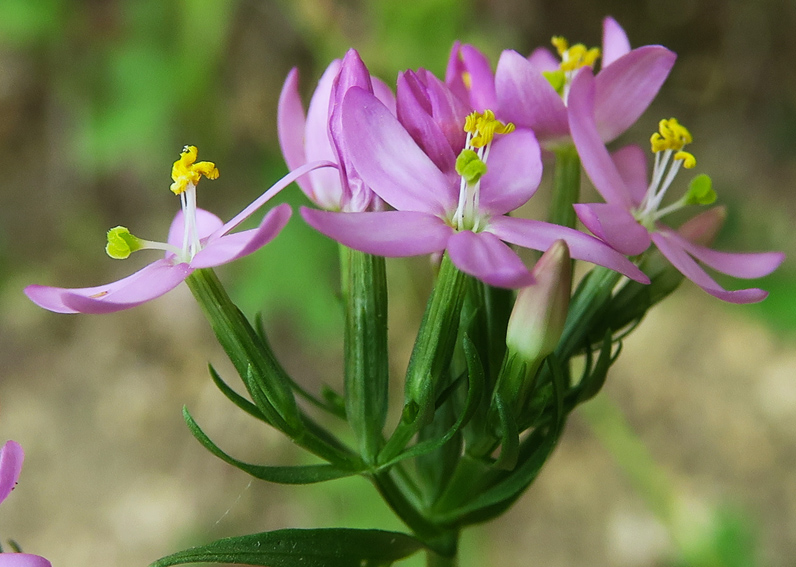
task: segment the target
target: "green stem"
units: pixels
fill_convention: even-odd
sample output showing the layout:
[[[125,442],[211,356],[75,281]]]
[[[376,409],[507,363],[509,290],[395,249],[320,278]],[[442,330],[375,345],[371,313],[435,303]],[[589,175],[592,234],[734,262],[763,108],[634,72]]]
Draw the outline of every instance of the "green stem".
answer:
[[[572,205],[578,202],[580,190],[580,161],[577,151],[573,145],[555,151],[555,165],[553,181],[553,189],[550,213],[550,222],[572,228],[576,226],[576,214]]]
[[[387,290],[385,264],[384,258],[340,246],[342,291],[344,303],[345,321],[344,349],[345,353],[345,392],[346,416],[358,440],[361,454],[367,463],[374,464],[383,443],[383,432],[388,406],[389,374],[387,335]]]

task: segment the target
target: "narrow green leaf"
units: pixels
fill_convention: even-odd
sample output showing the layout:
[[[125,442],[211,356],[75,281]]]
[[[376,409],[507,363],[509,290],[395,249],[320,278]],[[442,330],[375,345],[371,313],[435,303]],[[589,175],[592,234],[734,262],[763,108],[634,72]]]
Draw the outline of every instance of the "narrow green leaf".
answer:
[[[361,530],[341,528],[325,529],[287,529],[222,539],[203,546],[199,546],[176,553],[154,562],[150,567],[162,567],[190,563],[219,563],[276,567],[368,567],[387,566],[416,552],[425,547],[420,541],[407,534],[376,530]]]
[[[497,408],[501,426],[502,437],[501,444],[501,452],[494,466],[500,469],[511,470],[516,466],[519,452],[519,435],[516,422],[510,408],[504,401],[498,392],[494,399]]]
[[[578,386],[578,390],[576,404],[582,403],[594,397],[600,390],[605,382],[609,368],[616,359],[616,355],[612,357],[612,338],[609,330],[605,335],[599,357],[588,377],[584,379],[584,382]]]
[[[244,411],[254,417],[266,423],[271,424],[263,413],[257,407],[257,406],[233,390],[219,375],[212,365],[208,365],[211,376],[213,381],[222,393],[237,406]]]
[[[466,334],[463,339],[463,344],[469,372],[469,387],[464,409],[455,424],[441,437],[437,439],[431,439],[416,444],[389,461],[379,466],[381,470],[390,468],[400,461],[426,454],[437,449],[446,443],[468,423],[478,407],[479,402],[483,394],[485,377],[482,365],[476,349]]]
[[[191,416],[188,410],[184,407],[183,412],[184,419],[194,437],[209,451],[217,457],[256,478],[270,482],[284,484],[308,484],[321,482],[354,475],[360,471],[344,470],[328,465],[284,466],[268,466],[254,465],[240,461],[232,457],[219,448],[202,430]]]

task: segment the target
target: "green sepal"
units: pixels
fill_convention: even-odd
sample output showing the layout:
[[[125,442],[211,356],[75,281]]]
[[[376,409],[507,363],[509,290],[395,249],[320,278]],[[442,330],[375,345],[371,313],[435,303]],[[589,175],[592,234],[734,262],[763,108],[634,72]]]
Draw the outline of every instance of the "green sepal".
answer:
[[[362,530],[343,528],[321,529],[287,529],[222,539],[208,544],[191,548],[165,557],[153,563],[149,567],[162,567],[190,563],[213,563],[236,564],[273,567],[368,567],[387,566],[425,548],[424,544],[414,537],[403,533],[378,530]]]
[[[493,399],[499,417],[501,436],[501,451],[499,456],[493,466],[500,469],[511,470],[516,466],[519,452],[519,433],[517,429],[517,424],[511,409],[498,392]]]
[[[693,178],[689,184],[689,188],[684,199],[686,205],[708,205],[714,203],[718,197],[712,186],[712,179],[706,174],[700,174]]]
[[[282,466],[265,466],[246,463],[232,457],[219,448],[203,431],[190,414],[186,407],[183,407],[183,417],[189,429],[196,439],[209,451],[218,458],[258,479],[281,484],[309,484],[327,481],[354,475],[362,471],[340,469],[330,465]]]
[[[419,443],[407,449],[391,460],[380,465],[380,469],[388,469],[406,458],[413,458],[434,451],[446,443],[469,422],[476,410],[484,392],[485,377],[479,356],[474,346],[465,334],[463,341],[464,350],[468,366],[469,378],[468,391],[464,408],[461,412],[457,421],[444,435],[437,439],[431,439]]]
[[[580,404],[594,397],[601,389],[605,382],[609,368],[617,359],[621,351],[621,342],[616,353],[612,355],[613,345],[612,338],[610,332],[606,332],[598,359],[588,375],[581,381],[576,390],[577,394],[575,404]]]
[[[118,226],[108,230],[107,235],[106,253],[113,259],[126,259],[134,252],[141,249],[143,247],[140,239],[131,234],[127,228],[122,226]]]
[[[219,375],[212,365],[208,365],[209,370],[212,380],[222,393],[232,402],[241,409],[250,415],[270,425],[269,421],[257,406],[233,390]]]

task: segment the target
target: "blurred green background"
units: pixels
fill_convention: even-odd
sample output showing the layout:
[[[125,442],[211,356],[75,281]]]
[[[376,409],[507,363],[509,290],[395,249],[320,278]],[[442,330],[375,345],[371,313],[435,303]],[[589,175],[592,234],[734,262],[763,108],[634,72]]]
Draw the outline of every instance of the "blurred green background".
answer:
[[[349,525],[400,529],[387,512],[359,498],[368,486],[359,479],[290,490],[253,481],[205,453],[182,426],[180,408],[185,403],[211,436],[232,453],[256,462],[291,462],[299,457],[283,439],[255,428],[215,391],[205,371],[208,360],[232,376],[187,290],[181,289],[139,309],[106,317],[55,316],[29,304],[20,291],[29,283],[85,286],[115,279],[144,264],[147,257],[117,263],[103,255],[105,230],[121,223],[143,237],[162,239],[178,205],[168,189],[171,164],[188,142],[220,167],[221,179],[201,184],[200,204],[227,219],[285,173],[276,138],[276,103],[285,75],[297,65],[306,99],[328,62],[355,46],[373,73],[392,83],[398,71],[422,66],[442,74],[453,39],[473,43],[494,59],[507,47],[526,54],[555,35],[599,46],[602,17],[612,14],[625,28],[634,46],[660,42],[678,53],[678,62],[654,106],[620,141],[644,144],[660,118],[675,116],[692,131],[699,170],[709,173],[731,216],[717,246],[733,250],[784,249],[793,259],[796,204],[796,4],[790,0],[559,1],[503,0],[0,0],[0,396],[0,429],[27,449],[28,457],[19,488],[2,509],[0,537],[17,539],[25,550],[46,555],[59,567],[91,565],[140,566],[181,547],[229,535],[287,527]],[[726,306],[687,284],[632,336],[606,390],[611,403],[573,419],[561,445],[537,483],[504,521],[471,531],[464,540],[463,565],[791,565],[796,549],[796,268],[791,260],[759,285],[773,292],[765,303],[751,307]],[[295,219],[275,242],[254,256],[219,271],[246,312],[263,311],[278,354],[305,385],[340,384],[340,312],[336,297],[336,246]],[[403,368],[430,283],[426,260],[390,261],[391,335],[397,376]],[[668,516],[655,507],[655,490],[666,490],[681,512]],[[282,197],[297,206],[306,202],[295,187]],[[682,541],[683,521],[698,543]]]

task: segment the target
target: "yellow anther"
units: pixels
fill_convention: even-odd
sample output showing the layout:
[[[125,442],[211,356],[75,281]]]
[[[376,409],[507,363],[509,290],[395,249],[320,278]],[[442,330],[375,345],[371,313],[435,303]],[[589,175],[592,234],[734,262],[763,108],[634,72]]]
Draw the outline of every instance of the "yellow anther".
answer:
[[[664,119],[659,122],[659,131],[653,134],[650,139],[653,152],[658,152],[664,150],[671,150],[680,151],[686,145],[693,141],[691,134],[684,126],[680,125],[674,117],[670,119]]]
[[[201,177],[204,176],[209,179],[215,179],[219,176],[219,172],[214,163],[204,161],[200,162],[196,162],[198,151],[195,146],[185,146],[179,159],[173,163],[172,178],[174,182],[170,187],[172,192],[176,194],[182,193],[187,189],[188,185],[197,185]]]
[[[683,160],[683,168],[689,169],[694,168],[696,164],[696,160],[694,155],[688,152],[682,150],[675,153],[674,158],[676,160]]]
[[[569,47],[568,41],[564,37],[560,36],[553,36],[551,40],[551,44],[555,47],[559,55],[559,56],[563,57],[567,51]]]
[[[495,134],[507,134],[512,132],[515,128],[514,123],[508,123],[504,124],[495,118],[494,112],[490,110],[486,110],[482,113],[474,112],[467,116],[465,122],[464,130],[472,135],[470,142],[471,147],[479,148],[488,145],[493,139]]]
[[[554,36],[551,41],[562,60],[559,70],[567,72],[574,71],[586,66],[593,67],[601,53],[600,48],[593,48],[589,49],[583,44],[579,43],[570,47],[566,39],[559,36]]]

